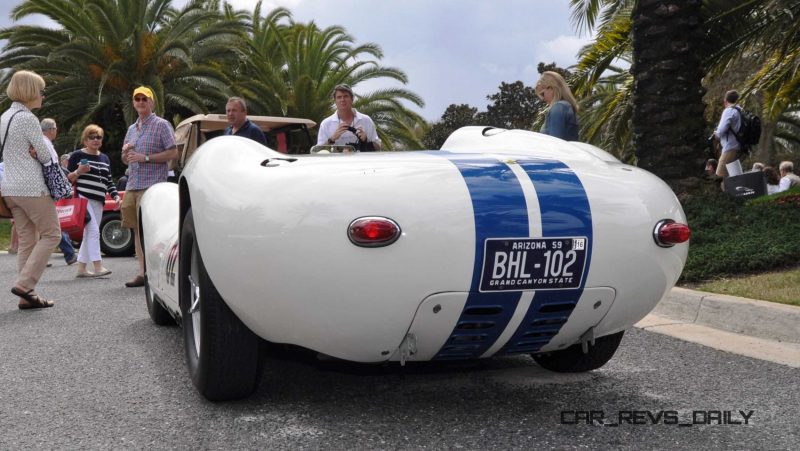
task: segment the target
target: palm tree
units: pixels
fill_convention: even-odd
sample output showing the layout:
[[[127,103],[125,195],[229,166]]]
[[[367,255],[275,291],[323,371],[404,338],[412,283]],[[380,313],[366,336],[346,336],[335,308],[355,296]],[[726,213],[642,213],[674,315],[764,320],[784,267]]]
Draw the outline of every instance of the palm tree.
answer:
[[[756,155],[761,161],[774,161],[776,151],[787,152],[800,147],[800,142],[778,130],[790,129],[796,118],[786,113],[788,105],[797,103],[798,68],[800,64],[798,23],[795,19],[800,12],[800,0],[753,0],[732,3],[726,0],[704,0],[702,16],[706,18],[703,24],[705,47],[697,50],[703,59],[704,82],[709,91],[706,100],[710,107],[705,115],[708,129],[713,128],[715,118],[719,116],[719,100],[726,89],[738,88],[742,91],[744,104],[762,114],[763,134]],[[632,52],[633,30],[631,18],[636,1],[608,1],[600,2],[573,0],[573,20],[577,27],[596,28],[596,41],[583,49],[574,81],[576,93],[585,97],[586,115],[580,119],[585,131],[588,127],[596,133],[588,134],[590,142],[604,146],[612,142],[620,144],[630,133],[627,127],[609,127],[602,123],[595,123],[614,115],[614,111],[596,112],[596,108],[604,109],[609,106],[627,111],[633,107],[616,102],[598,102],[596,98],[611,95],[617,89],[627,91],[626,87],[633,85],[633,76],[614,72],[611,65],[618,59],[624,59]],[[631,103],[634,99],[625,92],[624,99]],[[616,146],[608,149],[616,153]],[[611,131],[617,136],[608,136]]]
[[[638,165],[660,176],[679,193],[698,184],[699,178],[689,176],[700,172],[696,169],[701,167],[704,143],[702,68],[703,17],[700,0],[673,2],[625,0],[571,0],[573,19],[577,26],[593,27],[600,18],[601,39],[594,50],[585,50],[579,70],[580,86],[578,91],[586,95],[616,59],[627,54],[629,47],[632,60],[631,73],[633,80],[630,101],[634,104],[631,119],[632,137]],[[606,104],[618,108],[620,97],[615,95]],[[617,114],[617,131],[627,114]],[[623,79],[617,79],[616,87],[632,86]],[[597,115],[597,120],[607,120],[610,112]],[[599,130],[599,126],[595,125],[589,129]]]
[[[320,29],[315,23],[303,24],[292,22],[288,10],[278,8],[261,19],[259,2],[246,20],[249,33],[240,49],[242,61],[233,84],[233,89],[245,97],[252,106],[251,110],[260,114],[293,116],[311,119],[318,123],[333,112],[332,89],[339,84],[349,84],[356,93],[354,105],[357,110],[372,116],[385,149],[422,147],[420,141],[411,139],[408,131],[412,124],[425,123],[419,115],[406,107],[406,103],[420,107],[425,104],[419,96],[403,88],[384,89],[372,92],[360,92],[358,85],[369,80],[392,79],[404,84],[408,82],[406,74],[396,68],[383,67],[378,62],[383,56],[380,46],[370,43],[355,45],[354,40],[342,27],[336,26]]]
[[[610,66],[606,70],[607,74],[599,78],[588,93],[584,94],[581,100],[581,134],[587,142],[591,143],[608,151],[624,162],[635,165],[636,157],[633,146],[631,123],[633,112],[632,92],[633,84],[633,78],[629,71],[615,66]]]
[[[700,0],[686,0],[682,2],[637,1],[632,12],[633,25],[632,42],[633,63],[630,71],[634,77],[632,122],[634,143],[639,166],[658,174],[680,194],[698,183],[705,144],[703,114],[704,110],[702,81],[703,75],[702,45],[704,34]]]
[[[85,124],[96,121],[108,129],[111,141],[105,148],[115,149],[126,127],[134,118],[130,97],[132,90],[139,85],[150,85],[156,94],[156,111],[168,117],[203,111],[226,91],[229,83],[223,68],[213,62],[241,33],[239,22],[222,19],[216,1],[192,0],[181,9],[171,8],[171,0],[65,0],[57,2],[46,0],[26,0],[12,10],[12,19],[17,20],[32,14],[42,14],[60,26],[55,29],[17,25],[0,31],[0,38],[8,40],[0,61],[0,69],[25,68],[37,71],[48,80],[47,98],[41,114],[57,117],[63,128],[71,128],[73,142]]]
[[[752,67],[741,91],[760,111],[763,125],[761,138],[756,155],[761,161],[774,161],[777,151],[800,148],[800,141],[789,138],[782,131],[797,120],[790,111],[790,107],[797,104],[800,99],[800,26],[797,19],[800,12],[800,0],[751,0],[734,5],[728,5],[719,0],[706,0],[712,4],[721,4],[711,22],[714,35],[720,36],[719,45],[709,58],[715,68],[714,75],[738,69],[743,65]]]

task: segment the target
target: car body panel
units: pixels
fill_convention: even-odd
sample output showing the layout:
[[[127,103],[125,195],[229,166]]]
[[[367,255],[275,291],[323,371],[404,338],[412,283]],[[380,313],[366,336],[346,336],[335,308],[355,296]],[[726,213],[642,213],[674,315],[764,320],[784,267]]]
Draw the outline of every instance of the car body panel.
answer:
[[[175,280],[179,201],[191,203],[199,249],[211,279],[230,308],[256,335],[268,341],[302,346],[334,357],[362,362],[488,357],[503,353],[540,352],[564,348],[592,336],[610,335],[631,326],[649,312],[676,281],[686,259],[688,243],[662,249],[653,240],[653,228],[661,218],[686,223],[681,206],[667,185],[647,171],[623,164],[599,150],[529,132],[466,127],[451,135],[441,151],[287,156],[240,137],[215,138],[202,146],[185,168],[180,181],[184,195],[175,185],[159,184],[148,190],[141,202],[148,278],[159,280],[155,291],[173,313],[179,311]],[[523,241],[532,237],[583,245],[584,266],[569,289],[560,288],[484,291],[487,240]],[[393,245],[374,248],[357,247],[346,238],[349,222],[363,216],[382,216],[398,222],[403,234]]]

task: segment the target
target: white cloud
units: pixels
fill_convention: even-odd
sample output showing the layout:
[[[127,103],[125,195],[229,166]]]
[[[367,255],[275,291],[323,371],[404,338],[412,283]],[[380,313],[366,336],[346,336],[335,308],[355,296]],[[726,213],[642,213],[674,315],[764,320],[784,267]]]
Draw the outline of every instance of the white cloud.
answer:
[[[537,47],[537,59],[542,62],[549,63],[553,62],[562,67],[566,67],[577,63],[577,54],[582,47],[591,42],[591,38],[587,37],[583,38],[575,36],[565,35],[559,35],[552,39],[540,43]]]

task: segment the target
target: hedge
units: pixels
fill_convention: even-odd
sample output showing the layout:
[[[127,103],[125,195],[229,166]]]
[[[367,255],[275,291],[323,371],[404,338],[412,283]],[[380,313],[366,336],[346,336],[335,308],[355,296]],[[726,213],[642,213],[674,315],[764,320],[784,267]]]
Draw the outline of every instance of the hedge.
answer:
[[[681,277],[681,282],[694,282],[723,277],[760,272],[797,265],[800,260],[800,188],[746,202],[736,201],[723,193],[716,193],[693,196],[685,200],[683,205],[692,233],[687,262]]]

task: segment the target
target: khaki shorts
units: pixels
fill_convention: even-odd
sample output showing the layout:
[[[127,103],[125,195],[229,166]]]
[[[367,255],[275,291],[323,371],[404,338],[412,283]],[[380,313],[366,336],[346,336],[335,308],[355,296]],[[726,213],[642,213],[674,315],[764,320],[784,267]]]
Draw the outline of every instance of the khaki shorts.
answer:
[[[138,212],[141,199],[146,190],[126,190],[121,206],[122,227],[134,229],[138,229]]]

